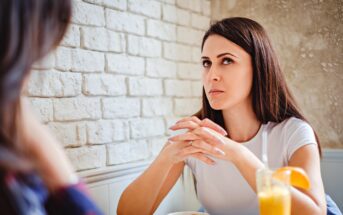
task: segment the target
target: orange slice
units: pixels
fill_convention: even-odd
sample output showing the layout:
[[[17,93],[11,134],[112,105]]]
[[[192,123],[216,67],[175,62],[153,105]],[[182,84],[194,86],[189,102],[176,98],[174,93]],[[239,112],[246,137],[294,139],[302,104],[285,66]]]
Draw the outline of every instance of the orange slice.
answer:
[[[297,167],[285,166],[287,167],[282,167],[274,171],[272,175],[273,177],[274,178],[284,182],[284,183],[288,183],[293,186],[307,190],[310,188],[310,181],[307,174],[306,173],[302,168]]]

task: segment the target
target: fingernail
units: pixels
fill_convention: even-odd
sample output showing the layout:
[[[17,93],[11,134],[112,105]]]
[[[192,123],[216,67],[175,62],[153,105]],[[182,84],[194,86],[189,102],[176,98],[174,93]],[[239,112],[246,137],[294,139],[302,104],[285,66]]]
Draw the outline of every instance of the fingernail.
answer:
[[[215,148],[216,153],[220,155],[225,155],[225,152],[217,148]]]

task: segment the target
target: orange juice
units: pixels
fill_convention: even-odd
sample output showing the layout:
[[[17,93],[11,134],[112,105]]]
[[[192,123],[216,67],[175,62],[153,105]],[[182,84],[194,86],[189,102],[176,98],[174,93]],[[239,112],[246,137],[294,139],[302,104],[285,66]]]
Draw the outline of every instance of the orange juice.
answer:
[[[262,191],[258,192],[258,196],[260,212],[260,215],[290,215],[291,213],[291,198],[289,189],[286,187],[281,186],[277,185],[272,185],[271,187]]]
[[[256,174],[257,178],[257,194],[259,202],[260,215],[291,215],[291,195],[289,187],[289,174],[280,174],[277,180],[273,176],[273,171],[265,168],[258,170]]]

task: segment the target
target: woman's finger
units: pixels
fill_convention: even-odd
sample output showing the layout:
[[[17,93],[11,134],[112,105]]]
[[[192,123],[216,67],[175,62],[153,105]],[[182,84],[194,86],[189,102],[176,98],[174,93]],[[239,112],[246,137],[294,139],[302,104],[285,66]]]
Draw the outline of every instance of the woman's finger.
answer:
[[[207,118],[205,118],[205,119],[201,121],[200,125],[206,127],[210,128],[225,136],[227,135],[227,133],[225,129],[224,129],[220,126],[209,119]]]
[[[182,121],[184,122],[179,122],[169,128],[172,130],[186,129],[193,130],[200,126],[200,125],[196,123],[193,121]]]
[[[224,138],[222,135],[211,129],[206,127],[199,127],[195,129],[190,133],[192,133],[196,135],[202,139],[203,139],[208,143],[215,146],[218,145],[224,145],[225,143]]]
[[[192,146],[197,148],[202,149],[202,152],[208,154],[216,155],[217,156],[221,156],[225,155],[225,152],[218,148],[213,146],[214,145],[209,144],[206,142],[202,140],[196,140],[192,142]]]
[[[186,117],[176,122],[176,123],[188,121],[192,121],[197,124],[200,124],[201,122],[201,121],[198,117],[194,116],[190,116],[192,117]]]
[[[202,149],[200,148],[194,147],[190,145],[188,145],[188,146],[184,148],[181,150],[180,151],[179,155],[182,157],[186,157],[190,155],[191,154],[198,153],[202,152]]]
[[[205,163],[210,165],[214,165],[215,163],[215,161],[205,155],[206,154],[201,153],[193,153],[195,154],[190,154],[190,156],[195,158],[199,160],[204,162]]]
[[[170,127],[171,131],[172,130],[186,129],[193,130],[201,126],[206,127],[207,127],[216,131],[220,134],[226,136],[227,134],[227,132],[223,128],[207,118],[201,121],[201,120],[194,116],[192,117],[188,117],[184,118],[176,123],[176,124]]]
[[[193,141],[199,139],[199,137],[191,132],[185,132],[187,133],[180,134],[172,137],[167,140],[171,141],[175,141],[173,142],[180,141]]]

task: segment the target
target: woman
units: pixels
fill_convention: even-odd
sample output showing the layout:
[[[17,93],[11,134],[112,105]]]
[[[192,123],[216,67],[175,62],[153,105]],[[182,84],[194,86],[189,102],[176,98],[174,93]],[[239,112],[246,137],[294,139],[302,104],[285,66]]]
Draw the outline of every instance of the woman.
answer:
[[[287,86],[271,44],[262,26],[250,19],[237,17],[225,19],[212,25],[203,38],[202,47],[202,60],[203,102],[201,110],[194,116],[183,119],[176,123],[171,129],[188,129],[187,133],[171,137],[156,159],[147,170],[126,189],[121,197],[117,214],[152,214],[183,172],[185,164],[190,167],[195,178],[198,198],[208,213],[215,215],[224,214],[258,214],[258,205],[256,193],[256,171],[264,166],[261,160],[261,130],[267,131],[269,166],[275,168],[288,165],[302,167],[309,176],[312,185],[309,191],[291,188],[292,202],[292,214],[310,215],[326,213],[324,190],[320,172],[320,146],[314,132],[299,110]]]
[[[0,7],[0,131],[0,214],[21,215],[59,214],[63,215],[92,214],[102,214],[86,193],[86,189],[83,183],[79,181],[64,153],[61,146],[33,116],[27,104],[21,97],[22,88],[29,75],[32,64],[42,58],[59,44],[64,35],[71,17],[71,0],[0,0]]]

